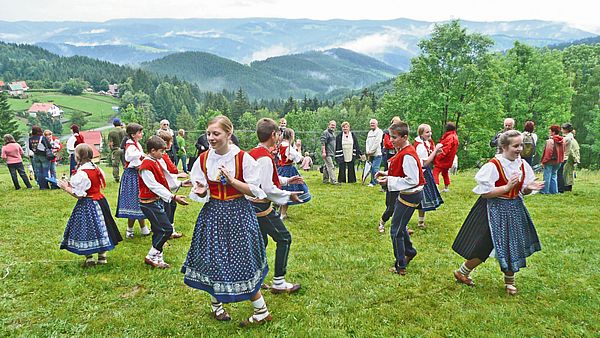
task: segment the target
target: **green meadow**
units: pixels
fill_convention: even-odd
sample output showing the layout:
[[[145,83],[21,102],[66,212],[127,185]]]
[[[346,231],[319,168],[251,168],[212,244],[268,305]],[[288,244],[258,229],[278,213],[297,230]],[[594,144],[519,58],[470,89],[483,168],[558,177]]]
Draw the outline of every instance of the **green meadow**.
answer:
[[[264,291],[265,300],[275,320],[263,326],[240,330],[237,324],[253,312],[250,302],[225,305],[234,320],[219,323],[210,317],[209,294],[185,286],[179,270],[189,247],[196,219],[202,205],[198,203],[178,207],[175,224],[185,237],[170,241],[165,249],[165,260],[173,266],[167,270],[154,270],[142,262],[151,244],[150,237],[141,238],[137,227],[135,239],[125,240],[109,253],[107,265],[83,269],[83,258],[59,249],[63,231],[76,200],[62,191],[13,190],[7,168],[2,166],[0,173],[0,336],[140,336],[199,336],[226,337],[240,335],[260,336],[375,337],[406,336],[600,336],[600,208],[600,172],[579,171],[573,192],[560,195],[535,195],[524,198],[542,242],[542,251],[528,258],[528,267],[517,274],[518,295],[510,297],[504,293],[502,275],[496,262],[491,258],[473,273],[475,288],[455,283],[452,273],[463,260],[450,249],[454,238],[476,198],[472,192],[474,171],[464,171],[454,176],[450,192],[444,193],[445,203],[439,210],[427,214],[427,229],[417,229],[415,215],[410,224],[416,233],[411,237],[419,253],[409,266],[407,276],[400,276],[387,271],[394,264],[388,224],[384,235],[377,233],[378,219],[384,209],[384,194],[377,189],[355,184],[323,185],[317,170],[305,175],[314,199],[305,205],[289,207],[287,225],[293,236],[287,280],[302,284],[302,289],[295,295],[276,295]],[[118,185],[111,180],[110,168],[104,168],[109,182],[105,192],[113,213],[116,208]],[[267,251],[270,267],[274,260],[274,243],[270,242]],[[124,236],[126,222],[120,219],[116,221]],[[68,170],[63,166],[58,168],[59,174]]]
[[[48,102],[52,102],[64,110],[64,118],[70,119],[72,113],[78,111],[85,112],[87,123],[84,128],[85,130],[103,127],[110,124],[111,118],[116,114],[112,109],[113,106],[119,106],[119,100],[115,98],[91,93],[85,93],[81,95],[68,95],[58,92],[28,92],[28,98],[22,99],[9,98],[10,111],[19,112],[27,111],[34,102],[44,103]],[[19,118],[19,130],[24,134],[30,131],[28,126],[27,128],[25,119]],[[63,123],[63,135],[70,135],[69,131],[70,123]]]

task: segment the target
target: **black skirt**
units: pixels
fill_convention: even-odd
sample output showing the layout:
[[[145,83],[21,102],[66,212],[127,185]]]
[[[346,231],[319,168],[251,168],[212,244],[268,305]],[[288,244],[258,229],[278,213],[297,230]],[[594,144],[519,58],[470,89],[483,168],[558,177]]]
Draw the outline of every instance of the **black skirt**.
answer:
[[[492,241],[488,218],[487,201],[485,198],[479,197],[469,213],[457,235],[451,248],[461,256],[466,259],[480,258],[483,262],[488,258],[494,247]]]

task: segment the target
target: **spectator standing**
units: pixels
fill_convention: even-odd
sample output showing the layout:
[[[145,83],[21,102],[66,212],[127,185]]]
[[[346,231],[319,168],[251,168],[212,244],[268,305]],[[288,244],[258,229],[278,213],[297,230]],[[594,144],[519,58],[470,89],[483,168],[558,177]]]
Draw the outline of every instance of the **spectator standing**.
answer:
[[[562,131],[565,141],[565,160],[563,168],[563,172],[564,186],[563,191],[572,191],[572,187],[574,182],[574,172],[576,168],[580,161],[580,148],[578,142],[574,137],[572,124],[568,123],[564,123],[562,126]]]
[[[4,138],[4,144],[2,148],[1,155],[2,159],[6,161],[11,177],[13,183],[16,190],[21,189],[17,176],[17,172],[21,178],[28,189],[33,188],[25,172],[22,160],[22,156],[24,153],[22,147],[15,141],[14,137],[10,134],[5,134],[3,138]]]
[[[339,184],[336,179],[335,174],[335,170],[333,161],[335,156],[336,140],[335,135],[336,125],[336,121],[332,120],[329,123],[328,127],[321,135],[320,139],[322,147],[321,146],[322,157],[324,161],[323,172],[323,183]]]
[[[56,168],[58,157],[58,153],[62,147],[60,141],[57,137],[53,136],[52,130],[44,130],[44,136],[49,142],[51,146],[52,152],[55,158],[49,159],[49,177],[55,180],[57,179]],[[58,185],[51,184],[51,188],[58,189]]]
[[[545,194],[554,194],[558,193],[558,185],[557,174],[563,158],[564,158],[564,140],[562,136],[560,136],[560,127],[557,125],[551,125],[549,132],[550,136],[545,145],[541,162],[544,169],[543,178],[544,176],[544,186],[540,193]]]
[[[80,135],[80,129],[78,125],[74,124],[70,127],[72,134],[67,141],[67,151],[69,155],[70,163],[70,175],[72,176],[76,171],[76,167],[77,163],[76,162],[74,153],[75,151],[75,147],[80,144],[84,143],[84,139],[82,135]]]
[[[496,148],[497,149],[497,153],[501,153],[501,149],[498,144],[498,140],[501,134],[509,130],[513,130],[515,125],[515,122],[513,118],[506,118],[504,121],[503,126],[504,124],[504,129],[496,134],[491,140],[490,143],[490,147]]]
[[[49,188],[46,180],[49,176],[50,164],[46,151],[47,149],[51,149],[51,145],[47,138],[44,137],[42,130],[39,126],[33,126],[32,129],[31,136],[29,139],[29,148],[33,154],[32,164],[34,168],[36,180],[40,189],[44,190]]]
[[[368,186],[371,187],[376,186],[378,183],[375,177],[376,174],[379,170],[381,164],[382,158],[382,148],[381,146],[383,138],[383,132],[378,126],[378,121],[375,119],[371,119],[369,123],[370,125],[370,130],[367,135],[365,152],[367,156],[368,160],[372,161],[371,174],[371,178],[370,182]]]
[[[177,162],[175,162],[175,166],[177,167],[179,163],[180,159],[182,163],[182,168],[185,173],[188,173],[187,164],[187,154],[185,136],[185,130],[183,129],[179,129],[176,138],[177,142],[179,146],[179,150],[177,152]]]
[[[114,179],[117,184],[120,180],[120,173],[119,166],[125,167],[124,151],[121,145],[127,134],[126,133],[124,126],[122,122],[119,118],[114,118],[113,123],[114,129],[109,132],[108,137],[108,144],[111,151],[111,162],[113,170],[112,174]]]
[[[531,167],[532,165],[533,158],[536,154],[536,148],[538,137],[534,132],[535,125],[533,121],[527,121],[524,126],[524,132],[522,133],[523,137],[523,149],[521,153],[521,158],[527,162]]]
[[[173,163],[177,163],[176,157],[179,150],[179,146],[175,133],[171,128],[170,130],[170,122],[166,119],[164,119],[160,121],[160,129],[156,131],[156,135],[158,136],[160,132],[160,131],[164,131],[169,132],[173,139],[173,144],[170,150],[166,151],[169,157]]]
[[[354,132],[350,131],[350,123],[346,121],[342,123],[342,132],[337,135],[336,140],[336,152],[335,157],[339,167],[338,182],[343,183],[356,183],[356,172],[355,163],[356,159],[360,157],[362,153],[361,153],[357,138]]]

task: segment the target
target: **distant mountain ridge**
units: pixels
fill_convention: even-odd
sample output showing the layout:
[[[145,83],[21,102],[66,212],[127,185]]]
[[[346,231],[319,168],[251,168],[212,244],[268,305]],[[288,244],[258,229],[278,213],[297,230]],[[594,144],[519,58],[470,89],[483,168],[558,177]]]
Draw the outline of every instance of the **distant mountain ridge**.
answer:
[[[195,83],[203,90],[212,91],[244,89],[251,98],[283,98],[291,96],[296,97],[321,95],[336,90],[356,90],[392,78],[398,74],[400,70],[373,58],[340,48],[320,52],[314,51],[298,54],[269,58],[263,61],[256,61],[246,65],[205,52],[187,52],[172,54],[154,61],[142,63],[141,68],[156,73],[176,77]]]
[[[408,70],[410,58],[418,54],[418,42],[430,34],[436,23],[406,19],[382,20],[329,20],[325,21],[302,19],[245,18],[241,19],[122,19],[103,22],[32,22],[26,21],[12,22],[0,21],[0,40],[18,43],[38,44],[62,56],[82,55],[122,64],[138,64],[142,62],[161,58],[168,54],[187,51],[198,51],[210,53],[246,64],[256,60],[264,60],[268,57],[302,53],[309,51],[343,48],[373,57],[403,71]],[[595,36],[594,34],[571,27],[565,23],[534,20],[504,22],[482,22],[460,21],[470,31],[489,35],[496,43],[495,50],[505,50],[510,48],[515,40],[535,46],[553,45]]]

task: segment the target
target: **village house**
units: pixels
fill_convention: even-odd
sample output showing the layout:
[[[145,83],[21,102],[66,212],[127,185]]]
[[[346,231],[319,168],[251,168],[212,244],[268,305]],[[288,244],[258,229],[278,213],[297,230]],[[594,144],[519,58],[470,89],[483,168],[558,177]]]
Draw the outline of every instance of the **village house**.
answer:
[[[17,83],[10,83],[8,86],[8,90],[9,96],[15,97],[19,97],[23,95],[24,93],[24,91],[21,85]]]
[[[0,92],[1,94],[4,90],[5,84],[4,82],[0,80]]]
[[[61,108],[57,106],[52,103],[35,103],[29,108],[28,112],[30,116],[36,117],[38,113],[43,112],[48,114],[53,117],[61,117],[64,112],[64,111],[60,109]]]
[[[114,97],[118,97],[119,96],[119,92],[118,85],[116,84],[109,84],[109,88],[107,92],[106,93]]]

